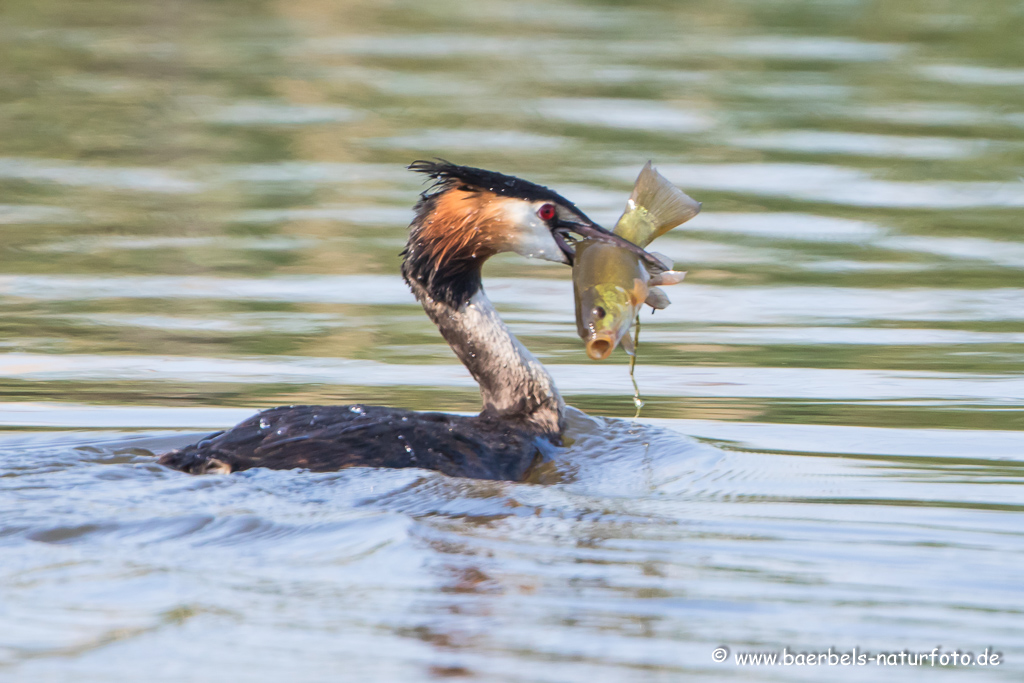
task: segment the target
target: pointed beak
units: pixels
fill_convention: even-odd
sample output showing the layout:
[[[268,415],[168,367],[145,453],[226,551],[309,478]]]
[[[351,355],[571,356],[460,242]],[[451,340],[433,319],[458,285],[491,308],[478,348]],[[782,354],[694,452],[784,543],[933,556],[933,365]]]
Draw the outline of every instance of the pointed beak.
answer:
[[[575,247],[568,241],[573,239],[568,235],[574,234],[583,239],[590,239],[614,245],[628,250],[635,254],[644,264],[647,269],[652,275],[663,272],[667,269],[660,261],[640,247],[594,223],[590,222],[586,223],[573,221],[560,220],[553,230],[555,241],[566,256],[571,266],[575,255]]]

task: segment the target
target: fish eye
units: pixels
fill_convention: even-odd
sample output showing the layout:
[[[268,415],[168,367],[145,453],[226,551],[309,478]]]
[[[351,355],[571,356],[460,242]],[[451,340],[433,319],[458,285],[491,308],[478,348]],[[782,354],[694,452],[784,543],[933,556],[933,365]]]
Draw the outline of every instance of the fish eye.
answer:
[[[606,315],[606,311],[602,306],[597,306],[592,311],[594,315],[598,318],[604,318]]]
[[[549,203],[545,203],[538,208],[537,215],[545,222],[552,220],[556,214],[556,208],[554,204]]]

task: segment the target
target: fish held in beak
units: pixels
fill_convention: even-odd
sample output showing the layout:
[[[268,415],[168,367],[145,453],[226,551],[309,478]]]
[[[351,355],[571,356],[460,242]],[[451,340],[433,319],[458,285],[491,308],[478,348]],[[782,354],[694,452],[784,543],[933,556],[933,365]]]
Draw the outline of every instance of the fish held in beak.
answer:
[[[576,244],[573,277],[577,327],[589,358],[603,361],[621,343],[626,353],[633,356],[634,348],[628,333],[644,303],[658,310],[669,306],[669,299],[659,287],[678,283],[686,273],[673,270],[672,259],[643,250],[652,240],[698,214],[700,205],[657,173],[648,162],[640,174],[626,208],[611,236],[601,229]]]
[[[622,237],[594,223],[587,223],[565,220],[560,220],[553,230],[555,241],[566,256],[570,264],[574,263],[577,243],[584,240],[591,240],[595,242],[613,245],[631,253],[640,260],[652,275],[658,274],[668,270],[663,261],[658,255],[649,253],[642,248]]]
[[[605,360],[627,334],[640,308],[649,296],[648,276],[638,259],[631,253],[612,244],[587,241],[580,244],[574,269],[574,293],[576,301],[577,329],[589,357],[595,360]]]

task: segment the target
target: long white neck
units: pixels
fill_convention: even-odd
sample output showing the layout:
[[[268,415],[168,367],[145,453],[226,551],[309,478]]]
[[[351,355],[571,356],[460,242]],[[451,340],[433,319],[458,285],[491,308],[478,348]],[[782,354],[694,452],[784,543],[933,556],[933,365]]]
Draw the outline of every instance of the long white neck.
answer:
[[[511,333],[481,288],[465,303],[457,308],[434,300],[424,288],[413,284],[414,293],[453,350],[479,384],[485,413],[493,414],[507,419],[522,420],[548,434],[561,434],[565,405],[546,369]]]

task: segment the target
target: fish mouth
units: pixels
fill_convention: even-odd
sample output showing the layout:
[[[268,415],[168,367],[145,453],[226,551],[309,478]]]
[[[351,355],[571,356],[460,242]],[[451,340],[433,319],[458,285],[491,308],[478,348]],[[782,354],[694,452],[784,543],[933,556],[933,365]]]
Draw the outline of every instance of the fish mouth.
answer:
[[[646,268],[652,275],[664,272],[666,268],[663,263],[642,248],[594,223],[586,223],[562,220],[556,225],[552,231],[556,244],[566,257],[570,265],[574,263],[576,235],[584,239],[591,239],[599,242],[611,244],[634,253],[644,264]]]
[[[593,360],[602,360],[606,359],[610,356],[616,345],[616,341],[610,333],[597,333],[595,336],[587,340],[585,344],[585,349],[588,356]]]

